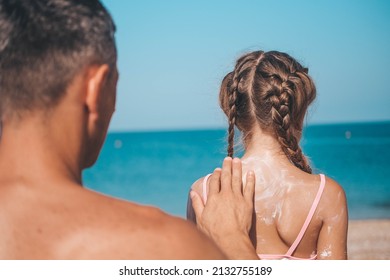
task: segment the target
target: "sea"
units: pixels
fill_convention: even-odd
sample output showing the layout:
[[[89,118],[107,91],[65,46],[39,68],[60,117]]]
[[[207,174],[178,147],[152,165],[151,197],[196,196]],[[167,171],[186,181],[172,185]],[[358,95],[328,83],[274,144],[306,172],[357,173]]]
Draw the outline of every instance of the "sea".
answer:
[[[109,133],[98,160],[95,165],[83,172],[83,183],[88,188],[107,195],[141,204],[155,206],[174,216],[185,217],[189,189],[194,181],[220,166],[226,154],[226,129],[221,129],[203,130],[157,131],[145,132],[113,132]],[[323,173],[337,181],[345,189],[350,219],[390,219],[390,121],[387,122],[354,123],[310,125],[305,128],[301,142],[302,149],[309,159],[315,173]]]

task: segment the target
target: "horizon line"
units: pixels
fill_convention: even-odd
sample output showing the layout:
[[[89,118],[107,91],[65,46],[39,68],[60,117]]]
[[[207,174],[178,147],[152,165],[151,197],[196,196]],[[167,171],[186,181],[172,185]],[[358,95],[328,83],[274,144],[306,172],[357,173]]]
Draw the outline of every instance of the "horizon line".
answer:
[[[202,127],[189,127],[183,128],[185,127],[169,128],[160,128],[138,129],[117,129],[109,130],[107,134],[124,133],[149,133],[147,132],[154,133],[166,132],[193,131],[201,131],[222,130],[226,130],[228,127],[217,126],[209,127],[206,126]],[[352,121],[330,122],[321,122],[311,123],[304,126],[305,128],[310,127],[324,126],[339,125],[347,125],[368,124],[366,125],[373,124],[386,124],[386,123],[390,124],[390,119],[386,120],[378,120],[356,121]]]

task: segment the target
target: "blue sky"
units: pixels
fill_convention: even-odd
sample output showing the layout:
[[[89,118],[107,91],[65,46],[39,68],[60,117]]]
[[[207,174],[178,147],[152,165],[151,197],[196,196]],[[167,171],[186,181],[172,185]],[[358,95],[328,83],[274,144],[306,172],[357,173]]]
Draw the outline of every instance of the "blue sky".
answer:
[[[221,128],[226,126],[225,118],[218,105],[218,93],[221,80],[226,73],[232,70],[236,59],[246,52],[258,49],[283,51],[289,53],[307,67],[317,86],[318,97],[310,110],[307,120],[308,124],[390,120],[390,29],[390,1],[383,0],[329,1],[321,0],[317,1],[209,0],[186,1],[174,0],[150,0],[136,1],[102,0],[116,22],[120,78],[118,85],[117,109],[110,127],[110,131],[166,130],[179,129]]]

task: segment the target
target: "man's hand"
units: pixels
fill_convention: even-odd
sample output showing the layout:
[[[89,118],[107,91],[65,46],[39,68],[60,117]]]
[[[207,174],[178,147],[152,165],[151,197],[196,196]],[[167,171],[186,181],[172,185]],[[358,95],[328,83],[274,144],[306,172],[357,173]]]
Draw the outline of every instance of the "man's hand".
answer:
[[[249,232],[252,224],[253,206],[253,201],[255,182],[255,177],[253,172],[248,172],[244,190],[242,182],[242,167],[240,159],[225,158],[222,169],[216,169],[211,177],[210,181],[208,197],[206,205],[204,205],[200,196],[193,191],[190,193],[198,227],[202,231],[208,235],[221,249],[230,259],[258,259],[249,237]]]

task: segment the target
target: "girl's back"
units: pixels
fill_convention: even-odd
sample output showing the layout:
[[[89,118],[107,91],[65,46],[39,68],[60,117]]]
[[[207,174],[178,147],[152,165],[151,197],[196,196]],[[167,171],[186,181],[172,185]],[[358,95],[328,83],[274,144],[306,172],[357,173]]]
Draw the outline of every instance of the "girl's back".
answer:
[[[312,175],[301,171],[297,168],[290,164],[282,166],[278,163],[251,157],[253,158],[243,158],[243,181],[248,170],[254,170],[256,175],[255,204],[255,217],[251,232],[251,238],[258,254],[261,259],[346,259],[346,247],[347,215],[345,195],[341,187],[334,181],[322,175]],[[208,176],[197,180],[192,187],[206,202],[208,190]],[[189,207],[188,218],[193,219],[192,209]]]
[[[347,219],[345,196],[343,190],[337,183],[323,175],[314,175],[304,172],[290,164],[282,166],[277,162],[269,162],[259,159],[255,161],[250,158],[242,160],[244,172],[255,169],[256,179],[255,202],[255,210],[256,218],[253,226],[252,239],[260,258],[267,259],[300,258],[306,259],[315,258],[321,259],[326,258],[346,258],[345,241],[336,246],[329,236],[331,235],[333,240],[337,240],[336,235],[345,240]]]

